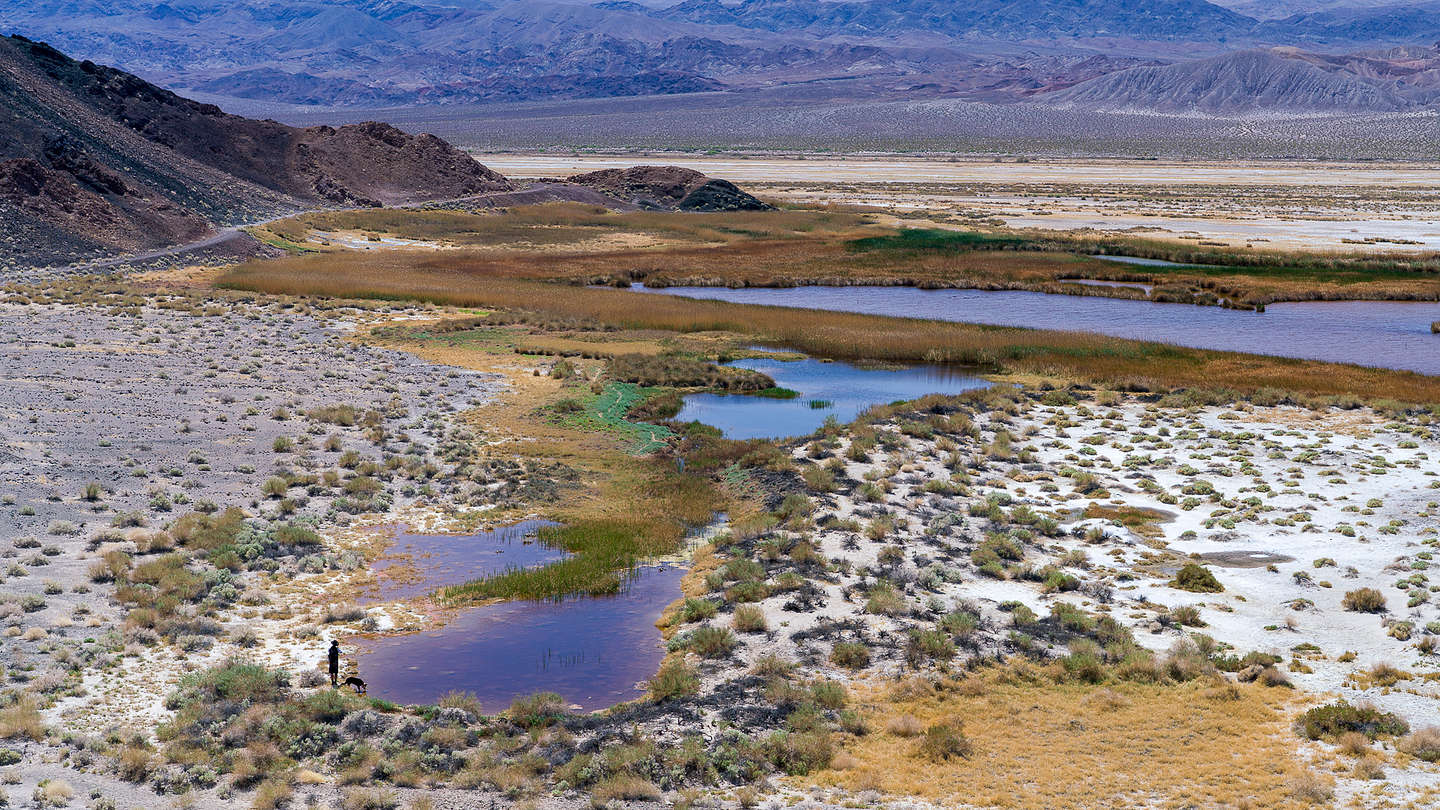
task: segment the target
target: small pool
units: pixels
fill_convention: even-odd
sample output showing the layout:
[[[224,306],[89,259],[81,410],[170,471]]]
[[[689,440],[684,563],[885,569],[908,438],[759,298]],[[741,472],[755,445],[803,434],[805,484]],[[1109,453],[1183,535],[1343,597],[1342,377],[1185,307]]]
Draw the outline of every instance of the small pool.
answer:
[[[929,394],[954,394],[991,385],[988,381],[956,369],[924,365],[890,369],[861,368],[851,364],[806,358],[801,360],[745,359],[726,364],[766,373],[781,387],[800,392],[798,397],[786,400],[754,396],[705,393],[686,396],[677,421],[698,421],[720,429],[727,437],[737,439],[768,438],[807,435],[822,426],[827,417],[833,416],[841,422],[849,422],[870,406],[913,399]]]
[[[540,527],[556,524],[547,521],[531,520],[470,535],[417,535],[402,531],[372,568],[377,575],[377,586],[361,596],[369,604],[424,596],[438,587],[457,584],[519,568],[529,568],[554,562],[567,556],[564,551],[543,545],[536,539]]]
[[[453,690],[475,693],[487,712],[499,712],[517,697],[541,691],[557,692],[569,703],[589,712],[644,695],[644,682],[655,674],[666,650],[656,623],[665,607],[679,596],[685,567],[668,563],[641,567],[623,589],[614,596],[568,598],[558,602],[512,601],[465,609],[441,628],[404,635],[357,639],[359,672],[369,685],[369,695],[403,704],[429,704]]]

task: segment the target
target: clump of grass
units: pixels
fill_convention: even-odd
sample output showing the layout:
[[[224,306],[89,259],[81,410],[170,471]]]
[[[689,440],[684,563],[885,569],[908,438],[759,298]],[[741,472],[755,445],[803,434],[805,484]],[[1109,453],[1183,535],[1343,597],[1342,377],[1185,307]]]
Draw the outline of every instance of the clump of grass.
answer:
[[[1346,593],[1342,600],[1342,606],[1346,611],[1373,613],[1386,612],[1386,599],[1380,591],[1373,588],[1363,587]]]
[[[1224,590],[1223,586],[1209,569],[1195,562],[1187,562],[1177,573],[1175,577],[1169,584],[1173,587],[1190,592],[1209,593],[1216,593]]]
[[[865,609],[869,613],[888,616],[899,616],[906,612],[907,607],[904,595],[890,583],[885,581],[879,581],[868,591]]]

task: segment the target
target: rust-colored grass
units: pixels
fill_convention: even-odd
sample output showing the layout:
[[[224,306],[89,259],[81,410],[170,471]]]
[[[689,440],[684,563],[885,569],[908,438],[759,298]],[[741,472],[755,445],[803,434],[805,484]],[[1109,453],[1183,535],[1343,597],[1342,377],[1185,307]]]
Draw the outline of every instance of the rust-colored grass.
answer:
[[[1341,395],[1423,403],[1440,403],[1440,377],[1316,362],[1194,349],[1072,332],[1023,329],[683,299],[519,279],[510,270],[406,253],[376,253],[294,257],[243,265],[222,276],[220,286],[278,294],[426,301],[450,305],[531,310],[562,318],[585,319],[624,329],[657,329],[683,333],[728,331],[824,357],[905,362],[928,361],[1064,376],[1112,385],[1139,385],[1156,388],[1229,387],[1245,393],[1267,387],[1312,395]]]
[[[1304,252],[1202,249],[1153,239],[1034,230],[967,232],[944,230],[889,230],[857,214],[826,210],[702,214],[661,212],[616,213],[575,203],[507,208],[504,213],[445,210],[386,209],[312,213],[264,226],[281,243],[331,251],[305,239],[315,231],[354,231],[395,236],[463,248],[432,259],[465,272],[545,279],[638,280],[671,285],[747,284],[752,286],[879,283],[988,289],[1018,289],[1144,299],[1142,290],[1065,284],[1068,277],[1155,284],[1158,299],[1212,304],[1222,297],[1249,307],[1280,301],[1339,300],[1440,300],[1436,255],[1357,255]],[[1092,259],[1099,252],[1213,265],[1206,267],[1146,267]]]
[[[959,688],[932,695],[904,695],[894,700],[882,686],[852,690],[873,731],[864,737],[848,738],[837,761],[846,768],[823,771],[806,779],[808,783],[928,798],[939,803],[1018,808],[1235,807],[1245,798],[1254,807],[1280,808],[1304,806],[1290,794],[1288,784],[1301,770],[1284,709],[1289,691],[1245,685],[1236,693],[1201,682],[1173,685],[1121,683],[1101,687],[1071,683],[1006,683],[996,669],[970,676]],[[974,748],[969,758],[936,761],[917,755],[918,740],[885,731],[891,720],[909,715],[924,729],[941,722],[959,726]]]

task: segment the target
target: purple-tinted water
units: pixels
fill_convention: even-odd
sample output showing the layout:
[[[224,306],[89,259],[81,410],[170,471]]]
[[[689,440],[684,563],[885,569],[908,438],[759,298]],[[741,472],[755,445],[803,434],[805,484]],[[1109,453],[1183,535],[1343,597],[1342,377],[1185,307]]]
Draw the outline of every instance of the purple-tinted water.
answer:
[[[1440,374],[1440,335],[1431,334],[1431,322],[1440,321],[1440,303],[1350,301],[1272,304],[1262,313],[1190,305],[1016,291],[930,290],[902,287],[834,287],[748,288],[677,287],[656,289],[635,288],[646,292],[735,302],[1010,326],[1080,331],[1201,348],[1310,359]]]
[[[357,661],[361,676],[367,681],[370,695],[403,704],[429,704],[453,689],[476,694],[488,713],[505,709],[515,697],[542,691],[552,691],[585,710],[601,709],[644,694],[643,682],[655,674],[664,655],[664,642],[655,624],[666,605],[678,598],[685,568],[664,563],[641,568],[624,589],[615,596],[569,598],[558,602],[503,602],[464,610],[444,627],[408,635],[356,640],[361,651]]]
[[[540,544],[536,538],[537,529],[554,523],[532,520],[464,536],[399,534],[380,560],[372,566],[377,575],[378,588],[362,595],[369,604],[424,596],[438,587],[457,584],[515,569],[529,568],[563,559],[566,552]]]

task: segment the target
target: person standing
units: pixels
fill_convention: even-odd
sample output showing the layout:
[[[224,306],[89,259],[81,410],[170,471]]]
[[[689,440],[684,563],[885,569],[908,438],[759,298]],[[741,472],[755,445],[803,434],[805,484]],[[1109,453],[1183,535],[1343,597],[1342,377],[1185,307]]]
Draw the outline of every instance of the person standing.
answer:
[[[328,669],[332,687],[338,686],[339,665],[340,659],[340,647],[338,641],[333,639],[328,651]]]

